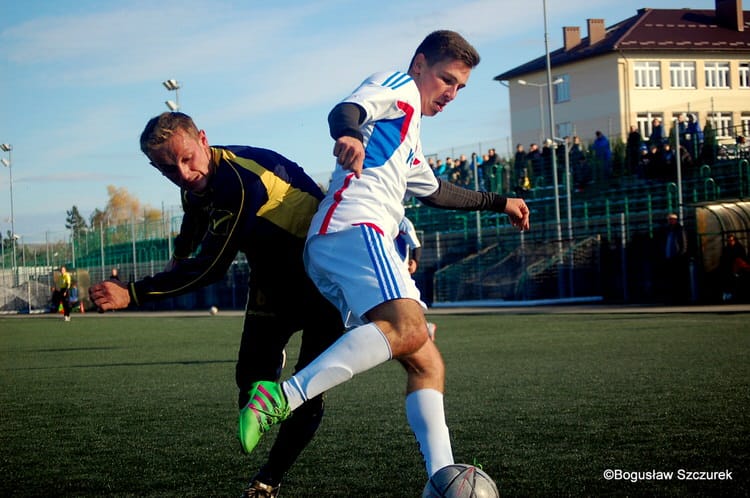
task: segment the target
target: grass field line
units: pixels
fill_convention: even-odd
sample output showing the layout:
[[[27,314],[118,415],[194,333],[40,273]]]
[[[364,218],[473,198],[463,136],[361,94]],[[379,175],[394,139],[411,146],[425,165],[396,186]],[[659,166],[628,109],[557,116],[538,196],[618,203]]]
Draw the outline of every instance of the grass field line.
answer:
[[[447,306],[433,307],[427,310],[426,315],[503,314],[605,314],[692,313],[725,313],[729,314],[740,313],[750,313],[750,303],[746,304],[685,305],[627,305],[605,304],[565,305],[545,305],[525,306],[513,305],[507,306],[493,305],[481,306],[477,305],[451,307]],[[176,317],[209,315],[208,310],[181,310],[159,311],[144,311],[135,309],[115,312],[120,316],[125,317],[171,316]],[[48,318],[55,315],[48,313],[20,314],[15,313],[0,313],[1,317],[34,318]],[[73,317],[111,317],[112,313],[97,313],[92,311],[82,314],[74,313]],[[240,316],[244,315],[244,310],[220,310],[219,315],[224,316]]]

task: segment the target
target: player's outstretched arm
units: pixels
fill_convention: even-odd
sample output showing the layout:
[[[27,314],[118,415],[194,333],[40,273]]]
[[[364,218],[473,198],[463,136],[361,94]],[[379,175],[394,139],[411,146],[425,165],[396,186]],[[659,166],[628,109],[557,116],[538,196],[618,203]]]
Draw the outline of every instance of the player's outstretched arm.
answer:
[[[522,230],[528,230],[530,227],[528,207],[523,199],[517,198],[510,198],[491,192],[475,191],[460,187],[438,179],[438,189],[428,196],[417,198],[426,205],[444,209],[454,209],[466,211],[492,211],[507,214],[514,226]]]
[[[101,311],[107,311],[126,308],[130,303],[130,297],[127,284],[121,282],[109,281],[103,281],[89,288],[89,296],[91,300],[97,307]]]

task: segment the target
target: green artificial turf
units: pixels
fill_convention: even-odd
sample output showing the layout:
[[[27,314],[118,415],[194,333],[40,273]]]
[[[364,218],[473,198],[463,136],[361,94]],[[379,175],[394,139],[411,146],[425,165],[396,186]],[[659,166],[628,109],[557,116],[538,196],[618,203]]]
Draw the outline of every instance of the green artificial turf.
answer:
[[[746,314],[537,314],[438,315],[430,318],[438,324],[438,342],[447,364],[446,409],[456,461],[480,464],[497,482],[503,496],[747,496],[750,441],[750,316]],[[263,462],[276,432],[267,435],[251,456],[241,455],[236,437],[236,395],[234,367],[242,316],[141,316],[119,313],[77,315],[67,324],[57,316],[0,317],[0,496],[238,496],[246,481]],[[305,451],[282,485],[282,497],[419,497],[427,476],[403,411],[404,373],[394,361],[361,375],[328,393],[326,416],[315,440]],[[688,480],[686,472],[731,472],[731,480]],[[288,349],[290,365],[294,363],[298,341],[294,338]],[[602,476],[608,468],[619,474],[610,481]]]

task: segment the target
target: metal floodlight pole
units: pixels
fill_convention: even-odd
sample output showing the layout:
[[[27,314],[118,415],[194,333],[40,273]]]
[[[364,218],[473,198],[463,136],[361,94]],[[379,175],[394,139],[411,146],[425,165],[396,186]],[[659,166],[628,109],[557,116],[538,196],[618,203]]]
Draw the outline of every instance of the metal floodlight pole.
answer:
[[[178,81],[174,79],[168,79],[162,83],[167,90],[175,92],[175,101],[168,100],[164,102],[170,110],[174,112],[180,110],[179,99],[179,90],[181,87]]]
[[[568,233],[568,238],[572,244],[573,239],[572,216],[572,207],[570,173],[570,162],[569,158],[570,150],[570,142],[564,138],[555,137],[554,140],[564,146],[565,152],[565,174],[566,182],[565,186],[567,201],[566,205],[567,211]]]
[[[13,286],[18,286],[18,271],[17,264],[15,231],[13,187],[12,168],[12,145],[10,144],[4,143],[0,145],[0,149],[8,153],[8,159],[2,158],[2,164],[8,168],[9,174],[10,204],[11,239],[12,249],[12,268],[14,276]]]
[[[27,293],[27,310],[30,315],[31,313],[31,282],[28,277],[28,273],[26,273]],[[22,248],[22,261],[24,269],[28,268],[27,267],[25,251],[25,241],[22,235],[17,236],[21,240]]]
[[[679,219],[680,223],[684,223],[683,214],[683,191],[681,167],[681,155],[678,126],[677,118],[674,118],[674,132],[675,144],[676,166],[676,170],[678,193],[678,201]]]
[[[553,103],[553,85],[551,71],[551,63],[549,49],[547,22],[547,9],[546,0],[543,0],[544,34],[546,66],[549,125],[552,135],[555,136],[555,125]],[[558,244],[558,251],[559,263],[563,262],[562,230],[561,223],[560,205],[556,155],[553,150],[552,159],[552,171],[555,202],[555,213],[556,233]]]
[[[575,292],[573,279],[575,262],[574,257],[574,246],[572,212],[572,196],[570,166],[570,141],[568,136],[564,138],[556,138],[553,140],[563,144],[565,152],[565,179],[567,218],[567,227],[568,245],[570,253],[570,262],[568,270],[568,282],[569,296],[573,297]]]

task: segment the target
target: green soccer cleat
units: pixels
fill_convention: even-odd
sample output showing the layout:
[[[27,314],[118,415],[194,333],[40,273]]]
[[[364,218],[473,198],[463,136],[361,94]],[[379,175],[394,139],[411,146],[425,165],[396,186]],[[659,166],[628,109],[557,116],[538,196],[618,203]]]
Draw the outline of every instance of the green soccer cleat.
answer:
[[[291,412],[280,384],[270,381],[260,381],[253,384],[249,392],[250,399],[246,406],[240,410],[238,433],[242,448],[245,453],[250,453],[255,447],[263,434],[273,425],[281,422],[290,416]]]

